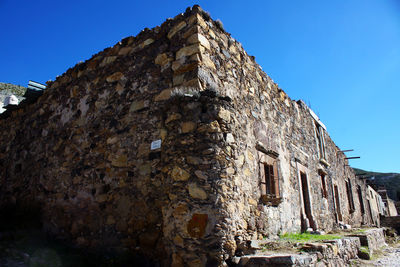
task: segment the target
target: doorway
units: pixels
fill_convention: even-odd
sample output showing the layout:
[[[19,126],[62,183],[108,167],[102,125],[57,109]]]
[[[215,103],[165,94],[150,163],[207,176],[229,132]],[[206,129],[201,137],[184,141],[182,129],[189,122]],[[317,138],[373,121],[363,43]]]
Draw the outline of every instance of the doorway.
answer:
[[[337,216],[339,221],[342,221],[343,220],[342,217],[340,203],[338,187],[337,185],[334,185],[335,201],[337,209]]]
[[[304,172],[300,171],[300,175],[302,191],[303,203],[303,209],[305,213],[305,216],[303,226],[303,230],[308,230],[306,229],[310,227],[316,230],[316,226],[312,215],[312,210],[310,197],[310,193],[309,189],[307,176]]]

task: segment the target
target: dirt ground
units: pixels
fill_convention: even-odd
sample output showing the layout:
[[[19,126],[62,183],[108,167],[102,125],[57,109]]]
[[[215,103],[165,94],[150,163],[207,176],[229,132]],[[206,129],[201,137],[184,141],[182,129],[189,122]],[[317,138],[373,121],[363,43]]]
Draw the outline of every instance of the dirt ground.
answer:
[[[385,246],[378,251],[373,255],[371,260],[360,260],[362,259],[353,260],[351,266],[358,266],[362,267],[365,266],[369,267],[374,266],[397,267],[400,267],[400,242],[396,242],[398,243],[389,243],[389,245]]]
[[[97,253],[95,254],[91,252],[76,248],[64,242],[51,239],[38,229],[27,229],[23,230],[18,230],[0,231],[0,267],[93,267],[98,267],[141,266],[145,267],[152,266],[149,262],[145,261],[141,258],[136,257],[130,254],[124,254],[122,253],[118,255],[105,253],[101,254]]]
[[[38,229],[0,231],[0,267],[56,267],[61,266],[65,267],[88,266],[104,267],[113,266],[153,266],[149,263],[135,258],[124,257],[112,255],[95,255],[79,249],[69,246],[64,243],[50,239]],[[388,242],[388,245],[383,247],[374,253],[371,260],[364,260],[360,259],[352,260],[350,266],[356,266],[360,267],[367,266],[396,266],[400,267],[400,241],[396,239],[396,242]],[[283,249],[280,247],[275,247],[271,245],[267,248],[272,251]]]

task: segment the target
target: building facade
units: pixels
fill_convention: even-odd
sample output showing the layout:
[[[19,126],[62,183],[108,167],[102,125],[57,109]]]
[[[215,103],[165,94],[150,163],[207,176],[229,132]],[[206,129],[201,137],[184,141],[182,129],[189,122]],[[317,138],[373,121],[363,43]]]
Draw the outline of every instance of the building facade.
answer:
[[[72,241],[79,246],[92,248],[129,249],[167,265],[180,266],[217,265],[235,255],[247,240],[273,238],[282,233],[304,231],[329,231],[344,225],[358,226],[379,224],[377,214],[370,209],[368,189],[364,181],[356,177],[345,156],[329,137],[326,127],[304,102],[291,100],[230,35],[202,9],[195,6],[158,27],[144,30],[137,37],[129,37],[68,70],[55,81],[48,83],[46,91],[36,102],[9,113],[0,120],[2,132],[0,143],[0,201],[2,205],[30,205],[34,202],[41,207],[44,228],[52,234]]]

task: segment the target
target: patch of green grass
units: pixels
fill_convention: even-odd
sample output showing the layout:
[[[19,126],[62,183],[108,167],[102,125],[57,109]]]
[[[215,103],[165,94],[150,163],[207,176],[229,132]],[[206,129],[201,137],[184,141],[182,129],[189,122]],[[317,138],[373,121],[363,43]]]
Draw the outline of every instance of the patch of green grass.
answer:
[[[290,241],[303,242],[313,241],[326,240],[338,239],[342,238],[342,236],[336,235],[332,235],[328,234],[324,235],[318,235],[307,233],[286,233],[282,235],[280,235],[280,237],[281,239]]]
[[[360,249],[360,251],[364,253],[368,253],[369,255],[369,250],[368,246],[361,246]]]
[[[360,229],[356,229],[352,231],[352,233],[357,234],[361,234],[367,232],[365,231],[372,229],[370,228],[358,228]]]
[[[355,233],[363,233],[367,230],[365,229],[357,229],[357,230],[353,232]]]

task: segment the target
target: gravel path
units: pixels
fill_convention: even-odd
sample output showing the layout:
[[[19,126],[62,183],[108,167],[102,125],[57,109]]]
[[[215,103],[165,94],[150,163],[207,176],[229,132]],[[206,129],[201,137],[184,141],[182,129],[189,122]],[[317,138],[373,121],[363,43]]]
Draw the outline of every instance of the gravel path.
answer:
[[[373,261],[374,266],[393,266],[400,267],[400,248],[398,247],[388,247],[384,249],[383,250],[384,256],[380,258]]]
[[[393,244],[393,245],[382,248],[381,251],[377,257],[378,258],[374,258],[371,260],[363,260],[359,259],[353,261],[351,266],[363,266],[370,267],[374,266],[396,267],[400,267],[400,245],[399,243],[397,244]]]

